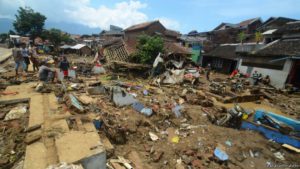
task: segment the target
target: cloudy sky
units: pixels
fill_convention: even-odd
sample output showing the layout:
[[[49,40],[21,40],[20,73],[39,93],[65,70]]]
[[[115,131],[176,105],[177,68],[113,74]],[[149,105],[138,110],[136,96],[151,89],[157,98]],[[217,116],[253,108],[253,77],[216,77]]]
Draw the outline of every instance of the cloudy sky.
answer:
[[[256,17],[260,17],[265,20],[271,16],[282,16],[300,19],[300,0],[128,0],[41,0],[0,0],[0,18],[13,18],[19,6],[29,6],[35,10],[47,16],[47,21],[58,23],[62,22],[71,23],[78,23],[93,28],[107,29],[110,24],[116,25],[125,28],[133,24],[158,19],[168,28],[178,30],[183,33],[187,33],[191,30],[207,31],[212,29],[222,22],[238,23],[242,20]]]

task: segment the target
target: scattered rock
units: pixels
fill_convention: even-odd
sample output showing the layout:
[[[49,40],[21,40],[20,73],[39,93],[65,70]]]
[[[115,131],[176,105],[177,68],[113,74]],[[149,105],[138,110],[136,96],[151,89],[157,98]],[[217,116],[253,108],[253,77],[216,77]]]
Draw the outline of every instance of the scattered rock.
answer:
[[[158,153],[157,151],[154,153],[153,162],[157,162],[160,161],[160,160],[162,157],[164,153],[165,152],[159,151]]]

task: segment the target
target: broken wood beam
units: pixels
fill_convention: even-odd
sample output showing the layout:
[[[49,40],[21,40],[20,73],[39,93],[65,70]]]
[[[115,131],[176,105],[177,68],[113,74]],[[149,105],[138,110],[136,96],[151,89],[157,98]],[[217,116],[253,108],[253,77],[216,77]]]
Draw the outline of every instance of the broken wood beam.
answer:
[[[42,136],[40,132],[36,133],[29,134],[27,135],[24,142],[28,145],[33,143],[39,140],[39,138],[40,140]]]
[[[20,99],[6,100],[2,100],[0,101],[0,105],[8,105],[20,103],[28,103],[30,100],[30,98],[22,98],[24,99]]]
[[[34,131],[41,128],[41,124],[38,124],[34,125],[30,127],[25,128],[24,131],[25,132],[29,132]]]

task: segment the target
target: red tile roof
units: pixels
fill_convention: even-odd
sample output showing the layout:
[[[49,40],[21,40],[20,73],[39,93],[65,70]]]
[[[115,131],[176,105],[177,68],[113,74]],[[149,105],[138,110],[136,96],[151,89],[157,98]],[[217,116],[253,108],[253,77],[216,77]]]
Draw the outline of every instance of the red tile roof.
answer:
[[[165,51],[168,53],[182,54],[186,54],[188,55],[192,54],[191,50],[190,49],[180,45],[179,43],[169,42],[165,42],[164,47]]]
[[[245,20],[241,22],[238,24],[240,27],[244,27],[247,26],[253,22],[260,19],[261,18],[254,18],[246,20]]]
[[[180,33],[177,31],[172,30],[168,29],[167,28],[164,32],[165,36],[179,37],[180,37]]]
[[[127,31],[132,31],[142,29],[144,29],[150,26],[155,23],[159,22],[157,19],[156,21],[146,22],[134,25],[129,27],[124,30]]]

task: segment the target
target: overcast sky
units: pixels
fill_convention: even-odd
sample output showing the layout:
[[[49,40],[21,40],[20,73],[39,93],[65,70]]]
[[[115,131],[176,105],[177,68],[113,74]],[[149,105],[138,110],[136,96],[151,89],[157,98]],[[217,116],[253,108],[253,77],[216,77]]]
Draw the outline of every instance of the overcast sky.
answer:
[[[48,21],[55,22],[69,22],[82,24],[94,28],[107,29],[110,24],[116,25],[125,28],[133,24],[158,19],[168,28],[178,30],[183,33],[187,33],[191,30],[207,31],[212,29],[222,22],[237,23],[243,20],[251,18],[260,17],[264,20],[271,16],[282,16],[300,19],[300,0],[180,0],[132,0],[128,1],[124,0],[0,0],[0,18],[13,18],[19,6],[29,6],[35,10],[45,15]]]

